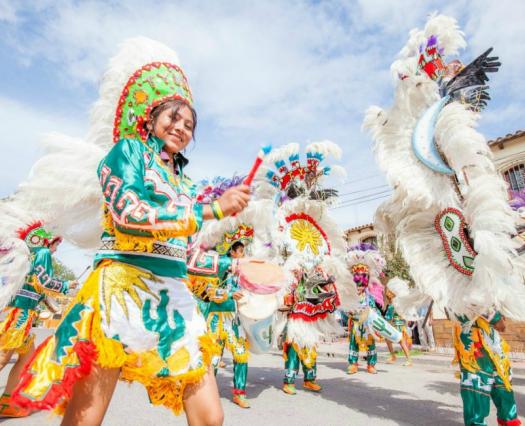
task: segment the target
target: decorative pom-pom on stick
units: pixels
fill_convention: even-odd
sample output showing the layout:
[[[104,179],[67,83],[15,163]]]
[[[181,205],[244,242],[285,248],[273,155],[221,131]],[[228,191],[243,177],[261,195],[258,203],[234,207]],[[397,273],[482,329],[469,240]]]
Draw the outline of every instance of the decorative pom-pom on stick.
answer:
[[[271,145],[266,145],[261,148],[258,153],[257,157],[252,166],[248,174],[242,183],[249,186],[252,184],[254,178],[266,155],[268,155],[272,149]]]

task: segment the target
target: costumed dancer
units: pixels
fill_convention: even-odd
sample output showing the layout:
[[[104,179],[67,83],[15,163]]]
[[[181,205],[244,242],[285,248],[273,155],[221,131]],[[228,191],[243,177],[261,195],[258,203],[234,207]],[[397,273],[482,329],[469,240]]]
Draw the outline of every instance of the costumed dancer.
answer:
[[[213,340],[219,344],[221,351],[221,356],[217,356],[213,361],[216,375],[219,363],[222,359],[225,346],[231,352],[233,359],[233,402],[243,408],[249,408],[249,404],[246,399],[246,388],[248,368],[248,342],[237,313],[237,303],[243,296],[240,290],[235,261],[244,257],[244,249],[252,240],[253,229],[241,226],[230,235],[225,235],[224,241],[217,249],[219,254],[228,258],[230,265],[227,272],[218,286],[209,286],[207,292],[210,302],[207,321],[208,330]]]
[[[412,362],[410,356],[410,349],[412,345],[412,339],[407,329],[406,320],[397,312],[393,303],[392,303],[396,296],[395,292],[392,289],[387,283],[385,294],[387,301],[384,317],[389,323],[401,333],[402,337],[400,343],[401,348],[406,358],[404,366],[412,366]],[[390,353],[390,357],[387,359],[387,363],[391,364],[395,362],[397,358],[391,341],[387,339],[386,342],[388,349]]]
[[[268,257],[262,244],[258,241],[254,244],[256,230],[260,237],[266,239],[268,223],[271,219],[270,211],[271,203],[253,200],[248,208],[239,215],[217,222],[208,222],[200,233],[195,244],[198,248],[192,255],[189,267],[190,280],[194,292],[200,299],[205,300],[208,332],[219,349],[212,361],[216,374],[225,348],[231,352],[233,359],[233,402],[243,408],[250,408],[246,395],[249,349],[248,337],[243,326],[239,312],[239,304],[243,303],[248,296],[240,284],[240,265],[246,260],[246,254],[253,255],[255,251],[261,257]],[[236,178],[229,179],[215,178],[212,183],[204,186],[199,197],[203,200],[212,201],[226,189],[240,180]],[[252,250],[253,246],[259,246],[259,250]]]
[[[245,247],[250,244],[253,238],[253,227],[242,224],[239,227],[224,235],[222,240],[215,248],[218,255],[217,261],[220,266],[217,281],[211,280],[204,291],[208,299],[207,314],[207,324],[208,332],[214,342],[219,348],[219,353],[213,357],[212,362],[216,375],[225,347],[231,352],[233,359],[233,402],[243,408],[249,408],[249,404],[246,398],[246,387],[248,367],[248,343],[237,312],[237,303],[243,296],[240,290],[236,268],[238,259],[243,258]]]
[[[77,194],[66,194],[62,202],[68,207],[83,206],[74,218],[85,226],[65,230],[78,236],[78,241],[91,241],[92,222],[84,213],[96,210],[85,201],[102,202],[104,222],[100,248],[95,256],[95,267],[65,315],[56,332],[39,347],[24,372],[13,398],[21,407],[65,411],[63,424],[101,424],[118,380],[137,381],[145,387],[152,404],[165,406],[178,415],[184,408],[189,424],[222,424],[223,415],[215,379],[210,365],[213,345],[206,332],[206,324],[186,283],[188,241],[200,228],[203,220],[224,217],[242,211],[249,199],[249,187],[243,186],[230,189],[211,205],[197,203],[195,186],[183,170],[188,162],[181,153],[192,139],[197,122],[190,89],[175,52],[160,43],[144,38],[125,41],[118,55],[112,59],[101,85],[100,98],[93,110],[92,125],[86,142],[77,142],[69,149],[58,136],[50,154],[38,162],[30,181],[23,187],[19,198],[55,205],[60,212],[60,203],[55,195],[36,190],[49,173],[57,180],[55,189],[62,190],[71,183],[61,183],[67,178],[51,170],[57,158],[71,161],[80,168],[82,188],[75,187]],[[101,152],[106,153],[98,167],[98,183],[93,170],[86,170],[84,164],[92,165]],[[103,191],[97,195],[95,188],[99,184]],[[161,153],[168,159],[164,163]]]
[[[311,144],[306,147],[307,164],[301,164],[298,144],[289,144],[271,153],[265,165],[265,174],[257,189],[257,198],[271,197],[275,200],[272,234],[272,247],[274,254],[289,274],[291,282],[284,304],[274,326],[275,340],[283,334],[283,353],[285,361],[285,373],[283,391],[288,394],[296,394],[295,380],[301,366],[304,374],[304,389],[319,392],[322,387],[316,382],[317,374],[316,368],[317,348],[322,339],[336,332],[338,327],[334,312],[343,299],[344,305],[357,300],[357,295],[343,261],[344,242],[337,226],[330,216],[328,206],[335,201],[337,194],[335,190],[321,188],[322,177],[334,170],[342,170],[337,166],[320,165],[327,155],[340,157],[341,149],[332,142],[325,141]]]
[[[333,276],[327,276],[321,267],[317,266],[311,269],[301,267],[294,269],[295,281],[289,289],[289,293],[285,296],[283,312],[286,312],[288,321],[284,330],[283,349],[283,354],[285,362],[285,374],[283,388],[284,392],[292,395],[296,393],[295,380],[301,367],[304,380],[303,386],[306,390],[320,392],[322,388],[316,381],[317,375],[317,344],[321,341],[317,338],[314,344],[305,342],[310,336],[300,338],[297,333],[297,329],[305,326],[308,321],[316,322],[333,320],[333,316],[329,317],[339,305]],[[319,323],[312,326],[322,329],[326,327],[332,335],[335,331],[333,323],[323,325]],[[306,333],[311,332],[306,325]]]
[[[416,287],[405,296],[398,295],[393,301],[399,313],[409,319],[402,307],[415,307],[410,301],[431,299],[437,308],[447,310],[452,318],[462,318],[462,333],[468,335],[470,328],[491,308],[514,320],[524,320],[525,290],[523,283],[523,267],[516,253],[517,244],[511,237],[516,234],[516,215],[508,205],[506,184],[496,170],[485,138],[474,129],[480,113],[489,99],[487,82],[489,73],[498,71],[500,64],[490,48],[465,67],[457,58],[447,63],[447,56],[455,54],[467,45],[455,19],[440,15],[432,15],[423,30],[411,30],[409,41],[392,67],[397,80],[394,103],[388,111],[374,106],[368,110],[364,124],[373,135],[377,160],[393,189],[393,194],[376,212],[376,226],[383,234],[394,238],[409,268]],[[499,418],[500,424],[520,424],[515,410],[510,419]],[[495,398],[496,405],[502,408],[503,400]],[[477,418],[478,424],[484,424],[482,417],[486,410]],[[469,412],[468,404],[464,404],[465,413]],[[463,387],[473,386],[466,382]],[[491,360],[495,369],[497,362]]]
[[[348,314],[349,341],[348,374],[354,374],[358,372],[358,361],[360,351],[366,351],[367,371],[371,374],[378,374],[375,366],[377,362],[376,340],[379,336],[371,325],[369,319],[376,318],[376,322],[382,320],[380,309],[384,307],[383,292],[383,287],[379,279],[385,266],[385,260],[374,246],[367,244],[361,244],[349,248],[346,257],[346,261],[359,295],[359,307]]]
[[[51,246],[56,246],[62,239],[54,236],[44,228],[42,222],[36,221],[18,230],[18,237],[27,245],[13,244],[13,240],[9,241],[3,240],[7,245],[2,247],[1,263],[0,267],[3,285],[9,286],[17,284],[11,281],[16,277],[20,280],[18,285],[19,289],[4,310],[5,318],[0,325],[0,371],[4,368],[16,352],[19,356],[10,371],[4,392],[0,399],[0,417],[24,417],[30,414],[30,410],[14,406],[10,400],[10,396],[18,382],[24,365],[34,352],[34,342],[35,336],[31,331],[32,326],[38,315],[37,308],[40,303],[45,301],[47,295],[65,294],[70,290],[76,288],[78,283],[74,281],[65,281],[56,277],[53,270]],[[13,266],[28,271],[24,278],[18,271],[12,270]],[[2,291],[1,299],[5,303],[7,294]],[[15,289],[14,285],[11,290]]]
[[[460,324],[455,324],[454,343],[456,354],[456,361],[460,364],[461,395],[463,403],[464,424],[469,425],[483,425],[490,412],[490,401],[492,400],[497,408],[498,425],[507,426],[514,426],[522,424],[517,415],[517,407],[511,383],[511,364],[508,356],[509,346],[499,333],[505,331],[504,317],[498,312],[493,312],[488,316],[480,316],[472,324],[464,318],[460,318]]]

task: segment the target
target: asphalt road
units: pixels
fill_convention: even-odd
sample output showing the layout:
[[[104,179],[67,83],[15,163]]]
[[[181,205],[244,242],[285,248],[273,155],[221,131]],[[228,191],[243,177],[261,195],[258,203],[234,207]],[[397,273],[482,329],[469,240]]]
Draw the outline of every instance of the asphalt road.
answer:
[[[316,394],[302,390],[302,378],[297,381],[298,394],[293,396],[286,395],[281,390],[283,370],[282,358],[276,354],[252,355],[250,362],[247,392],[252,408],[242,410],[231,402],[231,361],[226,357],[227,368],[219,370],[218,380],[225,414],[225,425],[264,426],[284,425],[288,426],[333,425],[463,425],[457,378],[454,378],[454,368],[441,365],[415,365],[411,367],[403,367],[400,362],[396,365],[378,364],[378,375],[370,375],[363,370],[351,377],[345,373],[346,365],[343,359],[319,357],[318,381],[323,387],[322,393]],[[119,383],[103,425],[109,426],[176,425],[186,425],[184,416],[175,417],[166,409],[150,406],[145,392],[140,385]],[[24,419],[9,419],[0,422],[10,426],[23,425],[27,426],[58,425],[61,419],[40,411]],[[517,395],[518,407],[525,411],[525,375],[514,377],[514,387]],[[494,406],[488,421],[488,425],[496,425]],[[7,368],[0,373],[0,383],[6,383]]]

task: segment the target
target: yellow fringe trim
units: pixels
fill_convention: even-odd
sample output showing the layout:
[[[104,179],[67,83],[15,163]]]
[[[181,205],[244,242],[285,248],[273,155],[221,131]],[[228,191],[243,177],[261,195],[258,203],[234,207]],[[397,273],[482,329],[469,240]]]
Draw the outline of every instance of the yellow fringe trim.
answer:
[[[77,303],[88,305],[94,312],[80,326],[79,339],[87,339],[94,343],[97,351],[96,364],[103,368],[122,368],[120,380],[131,382],[136,381],[146,387],[152,404],[157,405],[163,405],[170,409],[176,414],[180,414],[183,410],[183,399],[186,386],[198,383],[208,371],[211,364],[212,356],[218,352],[216,345],[207,334],[199,337],[199,345],[202,355],[202,365],[198,368],[176,376],[157,377],[144,373],[139,364],[140,354],[134,353],[129,354],[125,352],[122,343],[106,337],[101,327],[101,316],[100,305],[98,301],[102,268],[110,264],[112,260],[104,260],[90,275],[72,303],[68,307],[67,312]],[[65,410],[66,402],[55,408],[54,412],[59,415]]]
[[[214,343],[216,347],[215,355],[220,356],[222,351],[220,342],[223,342],[224,345],[231,353],[235,362],[242,363],[247,363],[249,358],[249,342],[244,338],[238,338],[234,335],[231,336],[234,342],[230,342],[229,334],[224,327],[224,318],[223,314],[228,312],[210,312],[209,314],[207,327],[208,331],[208,334]],[[211,326],[213,315],[217,315],[218,319],[217,324],[217,329],[214,331],[211,330]],[[244,348],[245,352],[241,354],[237,354],[236,348],[240,346]]]
[[[14,326],[18,320],[17,313],[22,309],[18,308],[9,308],[11,311],[0,325],[0,351],[11,351],[13,350],[20,354],[24,354],[28,352],[34,341],[35,336],[30,333],[30,328],[27,328],[27,324],[33,322],[37,315],[35,311],[30,310],[28,317],[20,327],[15,328]],[[8,322],[11,322],[10,327],[6,329]]]
[[[189,274],[188,273],[188,278],[187,285],[190,291],[198,298],[203,299],[207,294],[207,289],[208,285],[217,286],[220,282],[219,277],[205,277]]]
[[[463,368],[472,373],[474,373],[480,370],[480,368],[477,362],[474,354],[475,350],[475,343],[479,342],[479,337],[478,333],[471,332],[472,344],[468,351],[461,340],[461,336],[462,328],[460,324],[455,324],[454,333],[454,347],[456,352],[456,356],[453,362],[459,362]]]
[[[105,231],[111,235],[115,235],[115,248],[122,251],[153,252],[153,244],[157,241],[163,242],[171,238],[191,235],[197,231],[197,223],[193,215],[186,219],[181,225],[168,230],[163,230],[149,231],[149,236],[141,236],[125,233],[120,231],[115,227],[111,215],[107,209],[104,209],[102,224]]]
[[[496,369],[497,374],[502,380],[504,384],[507,391],[509,391],[512,389],[510,380],[510,361],[507,355],[509,347],[505,340],[501,338],[502,345],[502,349],[504,353],[503,357],[501,357],[497,354],[493,352],[489,345],[487,344],[483,338],[481,338],[481,342],[485,350],[488,354],[492,361]],[[482,328],[489,335],[491,327],[488,321],[481,317],[476,321],[476,322],[480,328]]]
[[[112,339],[106,337],[101,327],[102,319],[98,300],[100,281],[100,275],[103,267],[109,265],[112,261],[103,261],[99,266],[90,276],[82,287],[74,302],[68,306],[68,311],[77,303],[88,305],[93,309],[93,317],[88,337],[95,345],[97,349],[97,364],[104,368],[119,368],[125,363],[127,356],[121,343]]]
[[[37,291],[38,292],[47,296],[54,297],[54,298],[62,294],[62,293],[52,290],[49,289],[40,284],[40,283],[37,276],[35,275],[34,274],[31,278],[31,284]]]
[[[510,361],[507,355],[509,348],[508,344],[503,338],[501,339],[504,356],[502,357],[494,353],[490,347],[485,341],[479,329],[473,328],[471,331],[471,336],[472,344],[469,350],[466,349],[460,338],[462,327],[456,323],[454,333],[454,345],[456,352],[456,356],[453,362],[459,362],[463,368],[472,373],[480,372],[480,368],[475,356],[476,347],[475,343],[480,343],[490,358],[495,368],[498,375],[502,380],[506,389],[511,391],[510,372]],[[476,325],[488,334],[490,333],[491,327],[488,321],[481,317],[476,320]]]
[[[316,363],[317,356],[317,352],[315,347],[309,348],[308,347],[300,348],[296,342],[292,342],[292,346],[298,355],[298,357],[303,364],[307,368],[312,368]]]
[[[176,377],[154,377],[141,375],[139,370],[128,371],[124,366],[121,379],[129,382],[136,381],[141,383],[146,387],[150,401],[154,405],[162,405],[172,410],[177,415],[183,411],[183,403],[186,387],[200,382],[208,371],[211,364],[212,355],[214,351],[214,345],[209,336],[204,335],[199,338],[199,343],[202,354],[203,365],[196,369],[180,375]]]
[[[374,337],[369,333],[366,339],[362,338],[357,330],[354,331],[352,331],[354,334],[356,342],[360,351],[366,351],[368,348],[368,346],[374,343]]]

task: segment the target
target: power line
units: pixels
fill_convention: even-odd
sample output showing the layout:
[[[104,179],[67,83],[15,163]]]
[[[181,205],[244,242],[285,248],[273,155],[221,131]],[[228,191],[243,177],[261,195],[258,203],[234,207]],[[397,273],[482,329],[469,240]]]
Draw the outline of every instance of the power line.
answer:
[[[371,197],[377,196],[385,194],[389,194],[392,192],[391,189],[387,189],[383,190],[372,193],[367,194],[352,198],[344,200],[342,200],[342,203],[345,203],[357,201]]]
[[[346,186],[353,183],[358,182],[375,177],[379,177],[382,175],[378,174],[374,174],[366,176],[365,176],[352,180],[343,182],[343,183],[334,186],[337,188],[338,187]]]
[[[345,193],[339,194],[339,197],[345,196],[347,195],[359,193],[368,191],[369,190],[374,190],[384,188],[389,188],[389,185],[379,185],[379,186],[367,188],[359,190],[347,192]]]
[[[390,196],[390,194],[386,194],[384,195],[383,195],[368,199],[355,202],[348,202],[331,208],[332,210],[336,209],[349,207],[362,204],[368,203],[368,202],[386,198]]]

